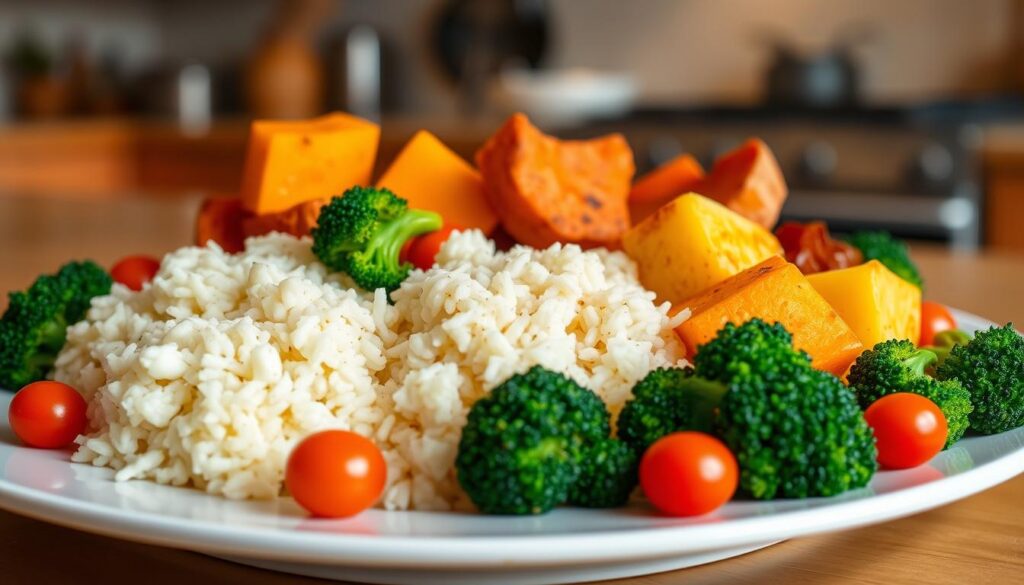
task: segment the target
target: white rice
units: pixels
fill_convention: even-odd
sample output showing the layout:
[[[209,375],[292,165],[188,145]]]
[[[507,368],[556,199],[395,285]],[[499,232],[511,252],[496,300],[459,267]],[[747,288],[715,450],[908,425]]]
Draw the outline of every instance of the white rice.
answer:
[[[142,478],[175,485],[190,485],[232,498],[266,498],[281,494],[285,461],[292,446],[309,433],[328,428],[349,429],[375,439],[388,462],[388,481],[382,505],[390,509],[445,509],[469,507],[455,480],[453,464],[460,432],[471,404],[510,375],[537,364],[565,373],[599,394],[616,414],[633,384],[653,368],[683,363],[683,351],[671,329],[686,316],[668,317],[668,305],[655,306],[653,294],[639,286],[633,264],[624,254],[556,245],[541,251],[521,246],[502,254],[478,231],[455,234],[443,248],[433,270],[413,272],[389,303],[381,290],[374,295],[352,289],[349,281],[328,273],[312,256],[309,240],[276,234],[248,240],[245,253],[230,256],[215,246],[183,248],[168,255],[152,284],[137,294],[117,285],[111,295],[95,300],[86,320],[70,328],[68,343],[58,359],[55,377],[78,388],[89,401],[90,431],[81,438],[73,460],[117,469],[117,480]]]

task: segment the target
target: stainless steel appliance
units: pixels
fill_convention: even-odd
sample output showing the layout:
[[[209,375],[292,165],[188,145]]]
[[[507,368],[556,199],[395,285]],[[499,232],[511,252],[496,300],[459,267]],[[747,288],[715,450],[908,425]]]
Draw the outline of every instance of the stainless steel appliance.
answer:
[[[625,120],[579,130],[581,135],[594,135],[609,131],[623,132],[636,151],[638,172],[642,172],[682,152],[693,153],[709,168],[715,157],[750,136],[760,137],[773,147],[791,190],[782,218],[799,220],[824,219],[838,232],[869,228],[886,229],[902,237],[946,242],[958,248],[975,248],[981,244],[982,194],[978,152],[980,133],[969,112],[952,111],[948,108],[811,110],[758,107],[638,111]]]

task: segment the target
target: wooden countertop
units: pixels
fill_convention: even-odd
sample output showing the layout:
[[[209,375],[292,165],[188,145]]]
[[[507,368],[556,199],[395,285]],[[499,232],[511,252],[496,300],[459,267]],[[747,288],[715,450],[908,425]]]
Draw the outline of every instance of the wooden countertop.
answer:
[[[948,506],[897,521],[851,531],[793,540],[738,558],[682,571],[620,581],[648,585],[685,582],[705,584],[734,583],[928,583],[1018,583],[1024,571],[1024,475],[1005,484]],[[0,291],[24,287],[39,273],[54,269],[67,259],[89,257],[107,265],[124,255],[139,253],[159,254],[189,242],[197,198],[100,200],[0,199]],[[230,582],[260,585],[325,582],[253,569],[193,553],[131,543],[79,532],[0,512],[0,572],[4,583],[49,583],[162,584]],[[927,248],[914,251],[928,285],[928,297],[996,319],[1024,324],[1024,257],[1010,254],[954,255],[939,249]]]

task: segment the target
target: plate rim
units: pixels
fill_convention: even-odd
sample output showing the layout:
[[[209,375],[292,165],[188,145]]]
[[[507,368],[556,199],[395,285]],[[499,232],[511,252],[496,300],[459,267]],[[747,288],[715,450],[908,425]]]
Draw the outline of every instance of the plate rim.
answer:
[[[961,474],[883,494],[837,502],[833,505],[716,522],[535,535],[493,536],[374,535],[315,532],[223,523],[120,508],[70,498],[15,484],[0,478],[0,508],[54,524],[131,541],[198,551],[291,562],[368,567],[443,569],[464,568],[539,567],[572,564],[602,564],[660,558],[768,542],[859,527],[923,512],[970,496],[1024,473],[1024,445]],[[952,309],[957,319],[988,327],[994,323],[967,312]],[[377,511],[383,514],[446,514],[442,512]],[[992,437],[974,437],[967,440],[985,440]]]

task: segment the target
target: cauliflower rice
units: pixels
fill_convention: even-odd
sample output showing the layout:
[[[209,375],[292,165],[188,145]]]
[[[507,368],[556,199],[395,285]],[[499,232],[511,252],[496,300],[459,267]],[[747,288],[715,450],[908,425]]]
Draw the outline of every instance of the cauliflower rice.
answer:
[[[309,240],[279,234],[249,239],[244,253],[230,256],[215,245],[182,248],[166,256],[152,284],[137,294],[117,284],[110,295],[95,299],[86,320],[69,328],[67,344],[58,358],[54,377],[79,389],[88,400],[89,432],[81,438],[73,460],[116,469],[116,480],[142,478],[173,485],[189,485],[231,498],[269,498],[281,493],[286,456],[298,439],[327,427],[352,430],[376,440],[388,464],[388,479],[381,505],[390,509],[463,509],[472,507],[454,479],[454,461],[460,433],[471,404],[507,377],[537,364],[565,373],[598,394],[616,415],[635,383],[653,368],[683,364],[683,350],[672,330],[686,315],[669,316],[669,305],[655,305],[655,295],[638,284],[635,265],[622,253],[558,245],[540,251],[522,245],[501,253],[478,231],[455,233],[443,247],[432,270],[414,271],[389,302],[383,292],[365,293],[315,261]]]

